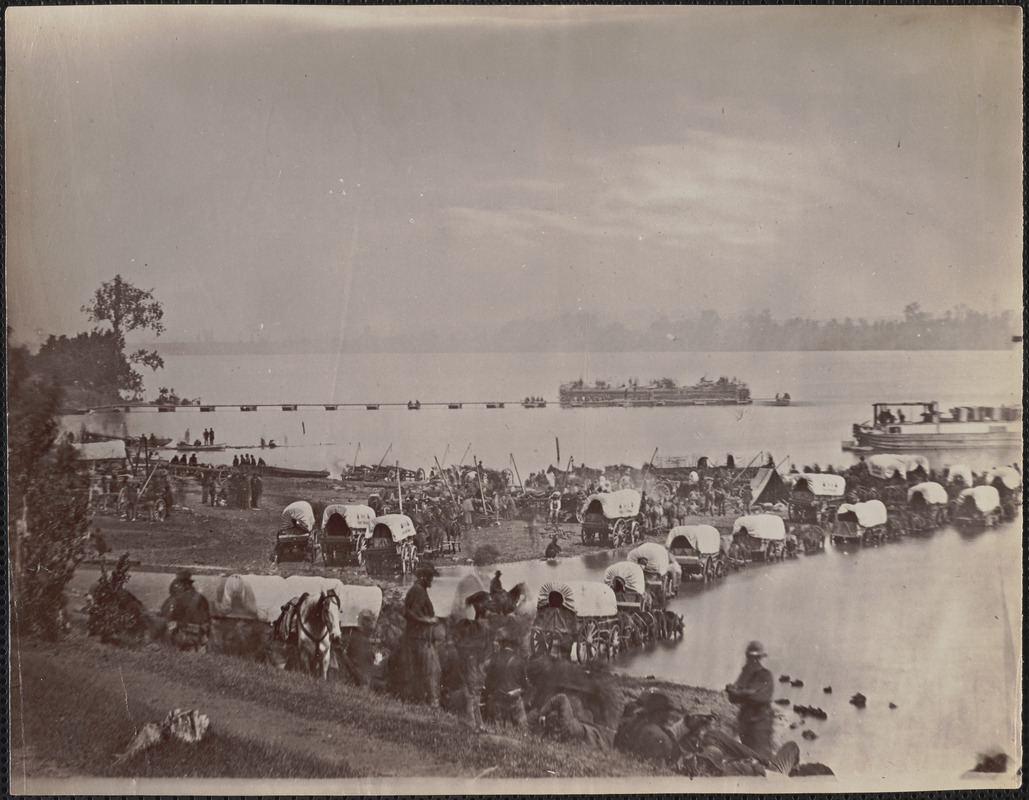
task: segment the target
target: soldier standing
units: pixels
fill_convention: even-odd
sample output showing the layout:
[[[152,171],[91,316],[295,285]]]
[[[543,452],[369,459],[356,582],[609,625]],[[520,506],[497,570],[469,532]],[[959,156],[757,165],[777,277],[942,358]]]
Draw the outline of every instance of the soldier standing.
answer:
[[[773,696],[773,676],[760,662],[766,655],[761,643],[753,640],[746,648],[746,662],[736,682],[725,686],[729,701],[739,706],[738,718],[740,739],[744,745],[768,759],[772,754],[772,733],[773,713],[771,705]]]
[[[427,699],[431,707],[439,707],[441,673],[439,659],[432,637],[432,632],[437,622],[434,608],[427,592],[438,572],[431,566],[423,566],[416,569],[416,580],[405,597],[405,619],[406,623],[403,646],[406,651],[406,663],[408,670],[406,692],[411,699]]]

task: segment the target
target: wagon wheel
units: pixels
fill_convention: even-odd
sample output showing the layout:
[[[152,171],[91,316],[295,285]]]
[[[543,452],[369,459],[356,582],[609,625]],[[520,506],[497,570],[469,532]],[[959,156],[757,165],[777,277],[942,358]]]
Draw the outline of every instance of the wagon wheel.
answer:
[[[356,555],[356,559],[358,566],[362,566],[365,562],[363,542],[359,542],[355,549]]]
[[[123,487],[118,493],[116,507],[119,514],[127,514],[128,502],[127,489]]]
[[[231,468],[222,466],[218,471],[215,477],[215,484],[218,489],[224,489],[231,471]]]
[[[638,520],[633,520],[631,524],[630,533],[630,540],[634,543],[638,542],[642,540],[641,527]]]
[[[585,518],[586,505],[585,503],[576,509],[575,516],[575,520],[580,524],[584,522]]]
[[[580,634],[577,643],[578,663],[588,664],[593,662],[597,658],[598,640],[598,630],[595,622],[590,622]]]
[[[167,518],[168,510],[165,502],[163,498],[159,498],[154,503],[152,519],[154,521],[162,521]]]
[[[530,633],[530,652],[533,657],[548,652],[548,643],[544,631],[538,628],[533,628]]]
[[[608,660],[612,660],[617,655],[621,652],[622,642],[620,629],[617,623],[610,632],[607,652]]]
[[[625,519],[618,519],[615,524],[613,529],[611,538],[613,544],[616,548],[621,546],[626,541],[631,529],[628,523]]]
[[[714,575],[715,579],[722,579],[725,575],[725,563],[720,559],[715,562]]]

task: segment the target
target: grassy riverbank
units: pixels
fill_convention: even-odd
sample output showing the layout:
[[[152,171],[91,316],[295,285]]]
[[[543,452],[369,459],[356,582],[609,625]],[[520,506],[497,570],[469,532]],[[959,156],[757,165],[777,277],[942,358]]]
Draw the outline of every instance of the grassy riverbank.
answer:
[[[126,649],[104,646],[75,632],[61,644],[15,642],[12,700],[12,746],[16,754],[45,754],[46,774],[73,774],[106,777],[335,777],[434,776],[473,777],[487,771],[490,778],[538,778],[672,775],[666,768],[614,752],[602,754],[587,747],[559,743],[490,727],[479,735],[451,714],[350,687],[338,681],[324,682],[228,656],[183,654],[158,644]],[[172,708],[197,709],[212,720],[208,736],[197,747],[167,743],[118,765],[113,761],[146,722],[159,722]],[[725,715],[726,701],[714,692],[619,677],[619,688],[624,696],[636,695],[645,685],[661,685],[685,711]]]

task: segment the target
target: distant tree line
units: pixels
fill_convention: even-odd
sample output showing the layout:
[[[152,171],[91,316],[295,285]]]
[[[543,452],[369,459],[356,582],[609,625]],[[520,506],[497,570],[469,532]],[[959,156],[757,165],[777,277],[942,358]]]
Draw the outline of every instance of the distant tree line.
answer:
[[[211,355],[361,352],[539,352],[586,351],[604,352],[916,350],[1003,350],[1012,347],[1012,336],[1021,333],[1021,317],[1011,311],[990,315],[959,306],[938,316],[922,311],[918,303],[910,303],[901,316],[893,319],[835,318],[826,321],[797,317],[775,320],[769,310],[726,318],[711,310],[700,310],[673,319],[666,315],[631,326],[592,314],[568,314],[547,318],[512,321],[492,330],[443,331],[432,329],[414,329],[390,336],[367,329],[344,338],[308,336],[291,342],[271,339],[231,342],[185,342],[163,343],[160,350],[166,355]]]

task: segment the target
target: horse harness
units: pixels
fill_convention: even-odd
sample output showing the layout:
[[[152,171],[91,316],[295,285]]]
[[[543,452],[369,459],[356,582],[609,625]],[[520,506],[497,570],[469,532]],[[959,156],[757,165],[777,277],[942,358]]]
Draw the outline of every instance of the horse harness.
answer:
[[[317,608],[323,631],[320,637],[317,636],[305,626],[305,620],[301,614],[297,613],[297,622],[300,630],[314,645],[316,658],[320,653],[322,646],[330,634],[329,625],[327,620],[328,606],[329,601],[336,603],[337,609],[341,608],[340,599],[334,590],[330,589],[320,599]]]

